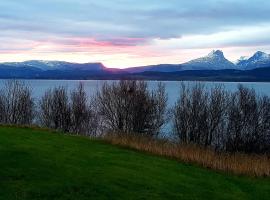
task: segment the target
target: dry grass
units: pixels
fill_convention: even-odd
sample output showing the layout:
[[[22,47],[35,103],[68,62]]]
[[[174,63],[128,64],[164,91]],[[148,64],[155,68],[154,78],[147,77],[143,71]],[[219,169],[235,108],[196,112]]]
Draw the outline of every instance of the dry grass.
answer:
[[[244,175],[260,177],[266,176],[270,177],[270,157],[266,155],[250,155],[238,153],[233,154],[223,153],[218,153],[212,150],[190,145],[181,145],[177,144],[167,141],[159,140],[155,140],[143,137],[124,135],[121,134],[121,136],[117,135],[107,135],[104,139],[112,144],[123,146],[141,151],[148,152],[157,155],[163,156],[181,161],[188,163],[196,164],[207,168],[219,171],[227,172],[239,175]]]

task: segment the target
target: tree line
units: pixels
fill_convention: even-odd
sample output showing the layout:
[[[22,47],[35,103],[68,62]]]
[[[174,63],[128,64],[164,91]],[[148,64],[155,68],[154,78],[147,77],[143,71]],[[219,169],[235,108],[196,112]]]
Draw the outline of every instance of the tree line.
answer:
[[[172,122],[172,132],[179,144],[190,144],[213,148],[217,151],[254,153],[270,153],[270,97],[256,94],[255,90],[239,85],[237,91],[233,92],[226,91],[223,85],[218,84],[210,89],[200,82],[192,85],[181,83],[179,91],[179,97],[173,108],[168,108],[167,103],[168,98],[166,93],[164,84],[159,83],[156,89],[150,90],[146,81],[121,81],[110,83],[104,83],[92,98],[88,98],[82,82],[73,91],[69,92],[66,87],[57,87],[47,90],[39,100],[34,99],[31,88],[23,82],[16,80],[6,82],[4,87],[0,91],[0,124],[25,125],[36,125],[71,133],[92,136],[98,136],[110,133],[121,135],[122,133],[144,136],[151,138],[156,138],[160,136],[163,128],[168,121]]]

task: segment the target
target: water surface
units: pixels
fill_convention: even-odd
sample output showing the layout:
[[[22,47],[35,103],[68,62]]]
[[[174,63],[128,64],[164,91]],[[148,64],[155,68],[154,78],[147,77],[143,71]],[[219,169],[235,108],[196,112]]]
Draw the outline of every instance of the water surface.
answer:
[[[39,99],[43,95],[45,91],[51,88],[59,86],[64,86],[70,91],[76,88],[81,81],[83,83],[88,96],[90,97],[95,94],[97,90],[101,87],[104,82],[111,83],[115,81],[92,80],[22,80],[32,88],[34,98]],[[270,83],[254,82],[245,82],[241,83],[237,82],[203,82],[207,88],[211,88],[217,84],[221,84],[229,91],[236,91],[238,84],[242,84],[247,87],[255,89],[256,92],[261,95],[270,95]],[[165,85],[168,96],[168,104],[173,105],[176,101],[179,96],[179,93],[181,81],[162,81]],[[158,85],[158,81],[147,81],[150,89],[154,89]],[[3,86],[6,80],[0,79],[0,88]],[[196,83],[193,81],[185,81],[186,84],[192,85]]]

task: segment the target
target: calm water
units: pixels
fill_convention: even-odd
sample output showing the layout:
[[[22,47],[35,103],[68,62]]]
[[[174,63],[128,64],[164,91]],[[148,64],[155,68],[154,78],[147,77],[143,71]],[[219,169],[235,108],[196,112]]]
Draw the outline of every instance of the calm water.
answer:
[[[67,87],[68,90],[72,90],[80,83],[78,82],[83,82],[88,96],[92,96],[102,85],[106,81],[94,80],[81,80],[83,81],[77,80],[22,80],[31,87],[34,95],[35,99],[39,99],[44,93],[47,89],[52,88],[58,86],[62,86]],[[181,82],[177,81],[164,81],[166,87],[166,91],[168,95],[168,104],[173,105],[177,99],[179,95],[179,90]],[[243,85],[247,87],[255,89],[258,94],[270,95],[270,83],[243,82]],[[230,91],[235,91],[240,83],[230,82],[204,82],[206,87],[210,88],[216,84],[223,84],[226,89]],[[158,82],[156,81],[148,81],[149,89],[153,89],[157,86]],[[0,79],[0,88],[3,86],[6,80]],[[188,81],[184,83],[191,85],[196,82]],[[108,83],[112,83],[114,81],[107,81]]]

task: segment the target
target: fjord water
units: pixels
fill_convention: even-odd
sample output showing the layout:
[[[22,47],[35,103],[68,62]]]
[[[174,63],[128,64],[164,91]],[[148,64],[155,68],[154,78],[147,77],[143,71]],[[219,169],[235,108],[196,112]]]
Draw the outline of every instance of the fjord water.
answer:
[[[96,92],[101,87],[104,82],[111,83],[115,81],[91,80],[22,80],[25,84],[29,86],[32,90],[35,100],[37,100],[43,95],[45,91],[51,88],[62,86],[66,87],[70,92],[77,87],[80,82],[84,83],[85,91],[89,97],[93,96]],[[209,89],[217,84],[222,84],[226,90],[231,91],[235,91],[240,83],[249,88],[253,88],[259,95],[266,95],[270,96],[270,83],[260,82],[240,82],[242,83],[236,82],[202,82],[205,86],[205,87]],[[166,91],[168,95],[168,105],[173,106],[179,96],[180,87],[181,81],[162,81],[165,85]],[[157,81],[147,81],[150,90],[156,88],[159,82]],[[0,88],[2,88],[7,80],[0,79]],[[195,81],[185,81],[185,83],[191,86],[195,84]]]

